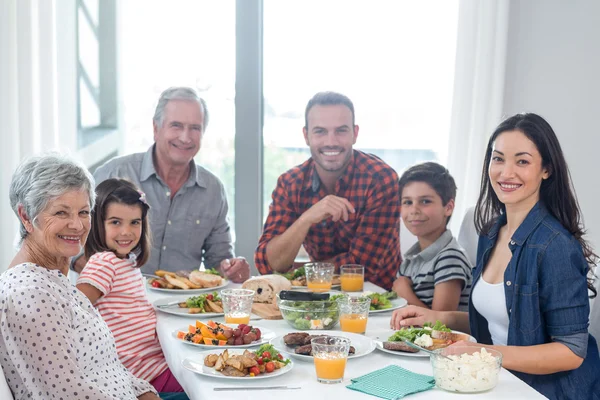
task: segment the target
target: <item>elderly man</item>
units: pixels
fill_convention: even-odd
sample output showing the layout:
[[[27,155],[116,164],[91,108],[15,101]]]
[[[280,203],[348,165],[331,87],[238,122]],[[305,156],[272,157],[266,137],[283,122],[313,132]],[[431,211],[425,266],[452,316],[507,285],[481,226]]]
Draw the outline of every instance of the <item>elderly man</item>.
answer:
[[[359,129],[354,120],[354,107],[349,97],[333,92],[317,93],[308,103],[305,112],[304,138],[311,151],[310,159],[280,176],[273,194],[269,214],[255,256],[255,263],[261,274],[289,271],[301,245],[305,247],[312,261],[326,261],[334,263],[338,269],[342,264],[362,264],[365,268],[365,279],[390,291],[400,263],[399,228],[400,209],[398,174],[378,157],[354,149]]]
[[[94,176],[98,184],[108,178],[123,178],[131,180],[146,194],[150,209],[150,223],[153,240],[153,246],[149,260],[142,270],[151,273],[157,269],[173,271],[198,267],[203,261],[206,268],[218,268],[226,277],[235,282],[244,282],[250,275],[249,265],[243,257],[234,258],[230,230],[227,218],[228,206],[222,182],[213,174],[194,162],[193,158],[198,153],[208,120],[207,104],[191,88],[175,87],[165,90],[160,96],[153,120],[155,143],[145,152],[114,158],[96,170]]]

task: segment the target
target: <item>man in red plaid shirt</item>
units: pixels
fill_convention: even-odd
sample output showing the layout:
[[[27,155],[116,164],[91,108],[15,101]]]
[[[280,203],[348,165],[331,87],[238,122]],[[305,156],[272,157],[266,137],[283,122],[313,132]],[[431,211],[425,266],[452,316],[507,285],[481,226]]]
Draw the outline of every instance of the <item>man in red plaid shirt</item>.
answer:
[[[281,175],[272,196],[272,202],[262,236],[255,254],[255,264],[260,273],[287,272],[292,266],[299,249],[303,244],[312,261],[325,261],[334,263],[338,269],[343,264],[359,264],[365,266],[365,279],[387,290],[391,289],[401,260],[399,240],[399,228],[400,208],[398,175],[393,169],[376,156],[353,149],[359,129],[354,120],[354,107],[350,99],[342,94],[331,92],[317,93],[308,103],[305,112],[304,138],[313,156],[305,162]]]

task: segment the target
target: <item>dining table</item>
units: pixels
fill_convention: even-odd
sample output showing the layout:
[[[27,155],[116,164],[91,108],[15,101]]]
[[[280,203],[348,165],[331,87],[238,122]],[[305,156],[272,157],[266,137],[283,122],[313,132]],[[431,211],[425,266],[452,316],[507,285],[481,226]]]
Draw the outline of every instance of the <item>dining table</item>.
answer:
[[[206,321],[201,314],[196,314],[196,318],[169,314],[157,310],[157,334],[170,369],[188,395],[193,400],[216,398],[252,398],[286,400],[303,399],[342,399],[346,400],[378,398],[361,392],[348,389],[351,380],[390,365],[397,365],[409,371],[420,374],[434,375],[429,357],[410,357],[401,353],[391,354],[376,349],[371,353],[361,357],[348,359],[342,384],[324,384],[317,381],[314,363],[292,357],[293,367],[288,373],[266,379],[253,379],[233,380],[201,375],[184,368],[182,362],[187,358],[201,364],[204,357],[200,354],[208,350],[190,345],[176,338],[174,333],[179,330],[187,331],[189,325],[195,323],[195,319]],[[410,395],[411,399],[463,399],[475,397],[479,399],[541,399],[546,398],[508,371],[502,368],[499,375],[497,386],[489,391],[472,395],[445,391],[436,387],[430,390]],[[369,315],[365,336],[375,340],[384,341],[394,332],[390,327],[391,311]],[[297,331],[284,320],[267,320],[252,314],[250,325],[272,331],[278,336]],[[151,303],[174,295],[148,289],[147,294]],[[385,290],[369,282],[365,282],[364,291],[385,292]],[[265,389],[250,391],[244,388],[284,386],[300,389]],[[226,288],[238,288],[242,285],[230,283]],[[213,318],[214,322],[224,322],[223,317]],[[227,388],[232,391],[220,391],[219,388]],[[174,293],[180,297],[184,293]],[[339,325],[333,329],[339,330]]]

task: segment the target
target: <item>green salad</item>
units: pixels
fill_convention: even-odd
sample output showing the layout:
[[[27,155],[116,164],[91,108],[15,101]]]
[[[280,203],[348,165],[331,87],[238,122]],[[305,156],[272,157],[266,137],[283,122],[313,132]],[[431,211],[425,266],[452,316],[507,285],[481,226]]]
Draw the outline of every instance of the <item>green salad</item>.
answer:
[[[216,269],[212,269],[213,268],[209,269],[205,269],[203,272],[210,274],[217,275],[217,276],[221,276],[221,275]]]
[[[285,303],[280,305],[283,317],[295,328],[300,330],[317,329],[330,329],[339,321],[339,309],[336,303],[330,299],[329,301],[285,301]]]
[[[367,295],[363,295],[363,297],[367,297],[371,299],[370,309],[371,311],[378,310],[383,310],[391,308],[392,306],[391,300],[398,297],[397,293],[392,291],[393,292],[379,293],[371,293]],[[334,301],[348,295],[344,294],[337,294],[331,296],[329,300]]]
[[[214,291],[213,293],[198,295],[200,296],[194,296],[189,298],[185,301],[188,308],[199,308],[206,312],[205,307],[207,299],[214,302],[221,302],[221,298],[219,296],[218,292]]]
[[[276,360],[286,365],[292,361],[288,358],[285,358],[273,345],[269,344],[263,344],[254,352],[259,358],[263,358],[265,363],[271,360]],[[269,353],[267,358],[265,359],[266,354],[264,353]]]
[[[434,325],[428,322],[424,324],[422,328],[411,327],[409,328],[403,328],[397,331],[391,336],[388,339],[388,341],[393,342],[397,342],[405,340],[412,342],[418,337],[424,334],[430,334],[431,330],[434,330],[446,332],[451,332],[451,329],[448,328],[438,320]]]
[[[291,281],[292,280],[305,276],[305,268],[303,267],[302,267],[290,272],[281,274],[282,276]]]

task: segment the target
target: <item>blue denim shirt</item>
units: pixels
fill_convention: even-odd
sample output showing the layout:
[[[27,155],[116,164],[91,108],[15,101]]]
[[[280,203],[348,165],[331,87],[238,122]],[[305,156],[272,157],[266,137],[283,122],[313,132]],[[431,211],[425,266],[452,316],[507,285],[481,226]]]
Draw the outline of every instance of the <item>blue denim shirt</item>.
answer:
[[[507,345],[528,346],[550,343],[555,336],[565,336],[588,331],[589,319],[589,303],[586,277],[588,267],[579,242],[551,215],[543,204],[537,203],[513,235],[509,245],[512,256],[504,274],[504,286],[509,323]],[[587,354],[582,365],[575,370],[545,375],[535,375],[518,372],[513,373],[549,399],[600,399],[600,361],[596,340],[589,334]],[[506,224],[506,215],[501,215],[488,234],[479,238],[476,267],[473,273],[473,287],[477,283],[494,247],[500,227]],[[492,344],[487,320],[478,313],[470,299],[469,306],[469,318],[471,333],[480,343]]]

